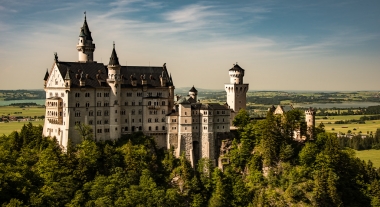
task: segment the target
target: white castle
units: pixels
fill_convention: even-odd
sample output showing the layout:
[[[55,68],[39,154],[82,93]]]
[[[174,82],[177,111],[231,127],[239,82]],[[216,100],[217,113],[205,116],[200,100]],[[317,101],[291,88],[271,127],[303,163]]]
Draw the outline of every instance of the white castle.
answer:
[[[82,142],[79,133],[75,128],[76,124],[87,124],[92,127],[95,141],[115,140],[124,135],[139,131],[154,137],[159,147],[169,148],[174,147],[175,155],[180,156],[183,152],[193,165],[201,158],[208,158],[215,163],[218,157],[218,150],[222,139],[228,135],[230,131],[231,121],[239,110],[246,108],[246,94],[249,85],[243,83],[244,71],[237,63],[229,71],[230,83],[224,85],[227,93],[227,105],[213,104],[202,104],[197,101],[197,90],[193,87],[189,92],[189,96],[180,98],[175,103],[173,80],[164,63],[161,67],[143,66],[120,66],[114,43],[108,66],[94,61],[95,46],[85,17],[83,26],[81,29],[77,46],[79,58],[76,62],[59,61],[57,53],[52,68],[46,72],[44,80],[44,88],[46,92],[46,110],[43,136],[55,137],[64,150],[67,146],[70,138],[74,144]]]

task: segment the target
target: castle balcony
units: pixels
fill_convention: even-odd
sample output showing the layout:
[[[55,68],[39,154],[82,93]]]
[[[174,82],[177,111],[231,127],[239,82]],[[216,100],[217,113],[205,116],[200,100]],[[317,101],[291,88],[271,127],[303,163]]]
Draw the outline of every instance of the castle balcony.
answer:
[[[47,120],[48,120],[50,124],[54,124],[61,125],[63,124],[63,120],[59,118],[47,118]]]

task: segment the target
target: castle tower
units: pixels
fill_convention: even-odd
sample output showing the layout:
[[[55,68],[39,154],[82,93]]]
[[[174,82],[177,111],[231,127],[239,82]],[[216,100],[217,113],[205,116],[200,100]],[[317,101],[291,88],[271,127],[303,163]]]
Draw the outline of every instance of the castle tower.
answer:
[[[241,109],[246,109],[246,94],[248,90],[249,84],[244,84],[243,81],[244,74],[245,70],[243,69],[236,63],[229,71],[230,81],[230,83],[225,84],[225,90],[227,93],[227,103],[230,109],[231,109],[236,113]]]
[[[83,26],[81,27],[77,48],[79,56],[78,62],[93,62],[93,53],[95,49],[95,44],[92,43],[93,40],[91,36],[91,33],[88,26],[86,19],[86,12]]]
[[[191,99],[190,98],[191,102],[192,103],[196,103],[197,101],[197,92],[199,92],[195,89],[194,84],[193,86],[189,91],[189,95]]]
[[[109,100],[110,100],[110,114],[109,112],[110,118],[109,122],[110,126],[110,139],[113,140],[118,139],[120,135],[121,128],[120,126],[121,122],[120,117],[120,107],[119,103],[120,99],[121,83],[122,80],[120,75],[120,71],[121,67],[119,63],[117,55],[115,49],[115,44],[113,44],[113,48],[109,63],[108,67],[107,65],[108,71],[108,75],[107,82],[111,88]]]
[[[313,139],[314,134],[315,122],[315,113],[314,109],[310,108],[307,110],[305,110],[305,120],[307,127],[307,136],[311,139]]]

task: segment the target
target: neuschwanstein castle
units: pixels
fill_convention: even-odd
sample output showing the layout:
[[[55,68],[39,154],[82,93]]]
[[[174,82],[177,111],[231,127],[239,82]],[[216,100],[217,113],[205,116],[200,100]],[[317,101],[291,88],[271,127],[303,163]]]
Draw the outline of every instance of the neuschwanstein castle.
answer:
[[[44,79],[44,88],[46,92],[46,115],[43,132],[45,136],[56,137],[63,150],[68,146],[69,137],[74,143],[78,143],[82,140],[75,128],[76,124],[84,123],[93,127],[94,140],[115,140],[126,134],[141,131],[145,134],[155,137],[158,146],[166,148],[174,147],[176,156],[180,156],[183,152],[193,164],[201,158],[208,158],[215,162],[217,158],[219,149],[217,140],[228,136],[232,120],[237,111],[246,107],[246,94],[249,85],[243,83],[244,70],[237,64],[229,70],[230,83],[224,85],[227,93],[227,101],[226,105],[214,104],[202,104],[197,99],[197,90],[192,86],[187,97],[175,97],[173,80],[165,64],[159,67],[145,66],[120,66],[114,43],[109,64],[97,63],[94,58],[95,45],[85,17],[83,26],[80,31],[78,43],[76,47],[79,55],[78,61],[68,62],[59,60],[57,53],[52,68],[46,72]]]

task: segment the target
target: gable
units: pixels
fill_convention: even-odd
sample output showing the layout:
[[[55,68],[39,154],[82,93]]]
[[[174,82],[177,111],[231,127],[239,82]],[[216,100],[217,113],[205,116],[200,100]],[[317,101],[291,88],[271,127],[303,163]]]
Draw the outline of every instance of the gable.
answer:
[[[284,112],[281,106],[279,105],[278,105],[274,112],[274,114],[283,114]]]
[[[50,87],[55,88],[60,87],[64,87],[64,80],[56,64],[54,64],[53,67],[50,72],[49,78],[48,78],[46,87]]]

